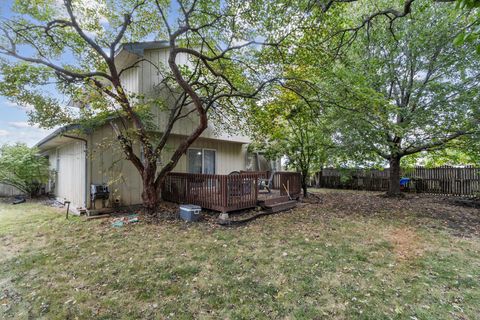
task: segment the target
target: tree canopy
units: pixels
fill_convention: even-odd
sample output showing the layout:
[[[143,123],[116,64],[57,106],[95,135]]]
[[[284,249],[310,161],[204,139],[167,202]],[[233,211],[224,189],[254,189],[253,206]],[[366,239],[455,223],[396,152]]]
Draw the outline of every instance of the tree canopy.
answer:
[[[325,165],[332,162],[333,156],[332,126],[327,115],[318,108],[314,108],[298,95],[301,94],[308,94],[302,91],[279,88],[276,97],[263,104],[254,105],[249,121],[256,144],[256,147],[265,152],[268,157],[275,159],[285,156],[287,166],[302,173],[302,186],[305,198],[307,195],[307,187],[311,173],[319,171]]]
[[[476,49],[479,54],[480,52],[480,44],[478,40],[480,39],[480,1],[476,0],[457,0],[457,6],[460,10],[467,11],[467,14],[471,16],[471,23],[465,27],[465,29],[460,32],[455,39],[455,43],[459,45],[466,43],[464,42],[476,43]]]
[[[351,150],[357,160],[388,161],[392,170],[398,173],[393,179],[397,179],[402,157],[425,151],[437,150],[448,146],[450,142],[463,136],[478,132],[480,127],[480,111],[478,107],[480,72],[479,57],[472,43],[454,45],[454,39],[471,21],[467,15],[460,15],[451,5],[438,3],[433,5],[428,1],[415,1],[410,15],[392,23],[389,19],[380,18],[371,23],[368,28],[357,32],[355,40],[337,61],[328,80],[321,85],[333,108],[337,108],[339,122],[338,137],[342,146]],[[355,13],[346,11],[351,18]],[[392,179],[391,185],[398,186]],[[397,187],[392,193],[400,192]]]
[[[312,15],[302,23],[305,29],[320,28],[318,33],[306,32],[295,42],[288,61],[290,74],[294,69],[309,86],[295,87],[296,101],[286,98],[285,90],[280,90],[262,106],[263,113],[256,111],[256,115],[264,119],[264,129],[278,143],[272,143],[267,139],[267,145],[277,151],[281,150],[293,160],[296,154],[303,153],[301,146],[284,137],[304,132],[310,137],[322,137],[323,141],[312,142],[318,146],[313,148],[321,159],[325,141],[330,141],[330,164],[333,157],[347,164],[389,166],[392,170],[391,194],[399,193],[400,162],[418,162],[421,157],[425,163],[445,163],[447,158],[453,161],[475,161],[473,138],[480,130],[480,111],[478,107],[480,74],[479,55],[475,52],[476,42],[472,40],[459,43],[456,39],[477,22],[472,12],[460,11],[448,1],[415,0],[403,2],[404,6],[400,8],[397,1],[352,1],[347,3],[332,1],[313,9]],[[308,112],[298,112],[300,102]],[[322,15],[324,9],[332,9],[327,15]],[[279,125],[278,118],[284,119]]]
[[[24,144],[18,144],[14,145],[4,145],[0,147],[0,183],[15,187],[21,191],[32,196],[37,194],[41,185],[47,183],[50,176],[50,173],[48,159],[38,155],[38,149],[34,148],[30,148]]]

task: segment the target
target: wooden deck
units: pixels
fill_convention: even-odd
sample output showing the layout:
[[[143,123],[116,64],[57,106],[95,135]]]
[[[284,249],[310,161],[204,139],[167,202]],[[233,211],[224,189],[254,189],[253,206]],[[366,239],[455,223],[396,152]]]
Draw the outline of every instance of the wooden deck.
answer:
[[[293,172],[277,172],[274,177],[273,182],[273,190],[269,194],[262,190],[258,190],[258,182],[260,178],[265,178],[268,174],[264,172],[242,172],[241,174],[235,175],[189,174],[190,173],[170,173],[166,178],[162,187],[162,199],[169,201],[179,203],[198,205],[205,209],[213,210],[223,212],[228,212],[256,207],[261,199],[270,198],[290,195],[293,199],[300,195],[300,174]]]

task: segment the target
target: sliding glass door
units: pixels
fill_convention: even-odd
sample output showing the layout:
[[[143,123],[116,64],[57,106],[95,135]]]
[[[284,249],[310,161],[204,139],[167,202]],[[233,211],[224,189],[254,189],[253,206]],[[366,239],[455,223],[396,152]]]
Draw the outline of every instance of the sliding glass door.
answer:
[[[213,150],[204,149],[203,152],[203,173],[208,174],[215,174],[216,172],[215,167],[216,169],[216,152],[217,151]]]
[[[208,149],[202,149],[192,148],[187,150],[187,169],[189,173],[194,173],[215,174],[216,172],[216,150]]]
[[[202,173],[202,161],[203,163],[202,156],[202,150],[200,149],[189,149],[187,153],[188,161],[187,165],[189,174],[190,173],[195,173],[199,174]]]

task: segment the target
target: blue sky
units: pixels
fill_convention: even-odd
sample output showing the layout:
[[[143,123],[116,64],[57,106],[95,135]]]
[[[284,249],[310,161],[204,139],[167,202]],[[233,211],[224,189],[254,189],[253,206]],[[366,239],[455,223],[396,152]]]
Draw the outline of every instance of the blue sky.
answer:
[[[28,117],[26,113],[26,108],[17,105],[0,96],[0,144],[8,143],[12,144],[18,142],[22,142],[26,143],[30,146],[32,146],[42,138],[52,131],[39,128],[35,126],[30,126],[28,123]]]
[[[9,101],[6,97],[0,96],[0,144],[8,143],[23,142],[31,146],[34,144],[53,130],[47,130],[39,128],[35,126],[30,126],[28,123],[27,108],[15,104]],[[0,0],[0,14],[4,17],[10,15],[11,0]]]

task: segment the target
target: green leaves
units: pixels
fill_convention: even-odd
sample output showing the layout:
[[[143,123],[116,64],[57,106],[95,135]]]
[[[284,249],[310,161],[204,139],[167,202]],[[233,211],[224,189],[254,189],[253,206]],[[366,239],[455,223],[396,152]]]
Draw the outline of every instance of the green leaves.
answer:
[[[40,186],[48,181],[50,174],[48,159],[38,155],[38,149],[34,148],[30,148],[24,144],[18,144],[14,145],[4,145],[0,147],[0,183],[2,183],[13,186],[26,193],[33,195],[39,190]]]
[[[476,0],[457,0],[457,8],[461,11],[466,12],[466,19],[470,20],[470,25],[458,35],[455,39],[455,45],[462,45],[467,42],[472,43],[476,43],[476,51],[480,56],[480,9],[480,1]]]
[[[480,1],[476,0],[457,0],[457,7],[462,9],[475,8],[480,8]]]
[[[28,107],[31,122],[40,124],[41,127],[50,128],[68,123],[72,121],[72,115],[68,109],[61,105],[60,101],[51,95],[45,93],[38,88],[44,87],[49,85],[50,78],[52,77],[52,71],[45,67],[32,65],[24,62],[10,63],[3,60],[0,64],[0,72],[3,76],[3,80],[0,84],[0,94],[9,97],[9,99],[22,106]]]
[[[297,83],[294,79],[275,89],[276,96],[270,98],[267,103],[255,105],[250,111],[248,122],[252,128],[257,150],[264,152],[268,159],[278,159],[285,156],[289,167],[300,171],[305,178],[304,183],[312,171],[318,171],[325,164],[333,159],[332,146],[332,124],[329,120],[328,112],[322,112],[317,103],[307,102],[307,99],[315,99],[306,87],[302,87],[302,80]],[[291,88],[297,88],[293,92]]]
[[[465,132],[479,130],[479,122],[471,115],[478,112],[477,101],[479,97],[478,91],[480,62],[475,53],[476,42],[468,40],[470,36],[458,35],[471,21],[460,17],[453,6],[445,5],[433,5],[428,1],[414,1],[411,17],[397,19],[393,25],[388,20],[378,19],[366,30],[360,30],[356,35],[355,40],[338,62],[335,71],[331,75],[331,80],[327,81],[332,100],[343,108],[339,113],[340,128],[342,145],[367,159],[377,162],[379,156],[385,160],[392,155],[404,156],[424,150],[432,150],[444,147],[450,140],[459,137]],[[357,13],[349,11],[349,16],[357,17]],[[371,11],[367,6],[364,10]]]

